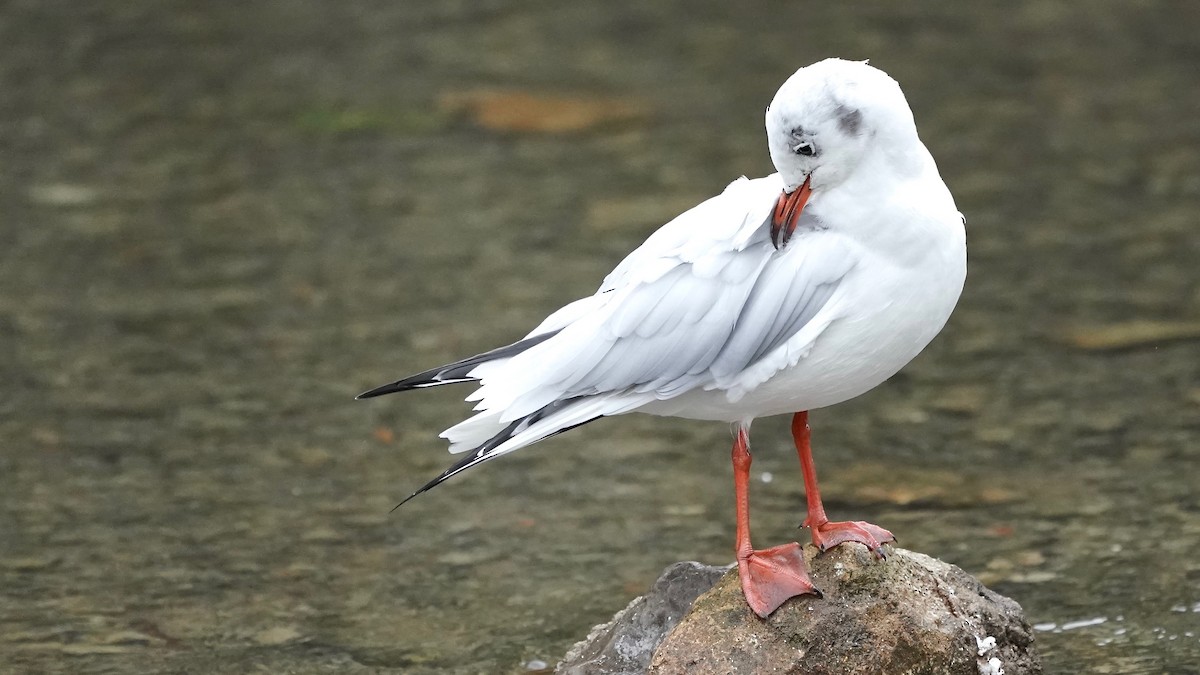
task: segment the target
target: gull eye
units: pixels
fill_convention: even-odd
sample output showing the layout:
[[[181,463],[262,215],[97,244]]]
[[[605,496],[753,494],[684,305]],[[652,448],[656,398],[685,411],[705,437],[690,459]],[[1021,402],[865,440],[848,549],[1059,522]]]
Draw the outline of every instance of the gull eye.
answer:
[[[816,149],[812,142],[808,141],[800,141],[800,142],[790,147],[795,154],[810,157],[816,155]]]

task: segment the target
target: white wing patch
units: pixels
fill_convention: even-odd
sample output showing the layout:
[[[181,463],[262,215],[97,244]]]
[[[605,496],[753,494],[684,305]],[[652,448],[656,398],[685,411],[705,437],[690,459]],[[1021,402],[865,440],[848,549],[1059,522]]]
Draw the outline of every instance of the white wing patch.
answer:
[[[552,414],[503,443],[503,453],[541,439],[559,422],[577,423],[582,410],[593,417],[620,413],[656,400],[669,399],[693,389],[725,389],[733,400],[806,352],[798,340],[809,345],[833,317],[829,302],[842,278],[857,262],[858,248],[842,236],[803,226],[784,249],[776,251],[769,241],[766,223],[780,187],[777,176],[753,181],[737,180],[720,196],[707,201],[667,224],[617,266],[594,296],[572,303],[552,315],[532,334],[562,328],[557,335],[509,359],[482,364],[469,374],[483,382],[467,400],[478,401],[477,415],[445,431],[455,450],[466,450],[500,428],[561,400],[582,399],[572,407],[571,421]]]

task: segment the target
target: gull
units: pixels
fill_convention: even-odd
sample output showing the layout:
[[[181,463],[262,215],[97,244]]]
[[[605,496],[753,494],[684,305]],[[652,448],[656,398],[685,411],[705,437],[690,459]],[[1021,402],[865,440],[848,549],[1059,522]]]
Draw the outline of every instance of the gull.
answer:
[[[811,451],[808,411],[844,402],[881,384],[914,358],[943,328],[960,296],[966,275],[965,221],[916,130],[912,112],[896,80],[865,62],[827,59],[797,70],[779,89],[764,115],[768,148],[777,173],[752,180],[745,177],[664,225],[614,268],[595,293],[556,310],[522,340],[371,389],[358,398],[456,383],[475,382],[475,414],[440,434],[463,458],[400,504],[465,470],[599,418],[634,412],[732,423],[737,559],[742,590],[751,609],[764,619],[792,596],[821,593],[811,583],[800,544],[793,542],[757,551],[751,546],[749,525],[750,425],[755,418],[789,413],[807,498],[806,525],[819,551],[848,542],[860,542],[881,559],[893,534],[865,521],[830,522],[822,505]]]

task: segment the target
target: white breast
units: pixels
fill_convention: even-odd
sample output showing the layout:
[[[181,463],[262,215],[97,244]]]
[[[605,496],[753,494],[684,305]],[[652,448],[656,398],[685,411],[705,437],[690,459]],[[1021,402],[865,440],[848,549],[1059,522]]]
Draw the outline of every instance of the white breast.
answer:
[[[920,254],[898,258],[895,242],[882,242],[865,251],[859,264],[848,274],[829,303],[834,315],[814,342],[801,341],[802,350],[786,344],[780,357],[789,364],[754,386],[740,390],[728,387],[692,391],[672,400],[655,402],[641,409],[651,414],[731,422],[830,406],[860,395],[884,382],[920,353],[945,325],[962,291],[966,270],[965,239],[961,222],[955,213],[953,220],[916,228],[907,235],[913,240],[906,249]]]

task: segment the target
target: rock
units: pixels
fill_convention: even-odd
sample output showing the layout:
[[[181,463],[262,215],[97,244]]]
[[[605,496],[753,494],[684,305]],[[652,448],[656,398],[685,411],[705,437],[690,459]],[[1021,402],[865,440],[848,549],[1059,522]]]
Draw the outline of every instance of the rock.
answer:
[[[1154,347],[1180,341],[1200,339],[1200,322],[1194,321],[1165,320],[1159,321],[1138,319],[1109,325],[1072,326],[1060,330],[1052,336],[1058,342],[1088,351],[1115,351],[1139,348]]]
[[[260,645],[271,646],[278,646],[296,640],[303,635],[295,626],[277,626],[260,631],[254,637],[254,641]]]
[[[695,562],[679,562],[667,568],[646,595],[638,597],[606,623],[593,628],[586,639],[574,645],[554,671],[563,675],[639,675],[646,672],[655,649],[664,637],[681,619],[699,595],[710,589],[732,568],[710,566]]]
[[[616,123],[629,122],[644,117],[648,107],[642,102],[629,99],[605,98],[582,95],[570,95],[512,90],[473,89],[443,93],[439,99],[439,112],[446,115],[468,114],[474,123],[487,130],[499,132],[547,133],[553,134],[581,132]]]
[[[819,556],[811,545],[804,548],[813,580],[825,597],[805,596],[789,601],[766,620],[758,619],[744,602],[736,570],[683,562],[669,568],[651,590],[575,646],[559,665],[556,673],[599,675],[634,673],[672,674],[787,673],[856,675],[882,673],[897,674],[1027,675],[1041,672],[1031,630],[1016,602],[992,592],[959,568],[921,554],[894,547],[885,561],[875,560],[861,544],[846,544]],[[689,606],[686,616],[676,619]]]
[[[825,597],[805,596],[791,600],[764,621],[755,616],[744,602],[736,572],[727,573],[712,590],[697,599],[689,613],[657,648],[648,671],[654,674],[803,673],[807,675],[903,674],[1022,675],[1041,672],[1030,628],[1016,602],[994,593],[957,567],[914,552],[894,548],[885,561],[874,560],[862,545],[847,543],[819,556],[811,545],[805,548],[811,576]]]

